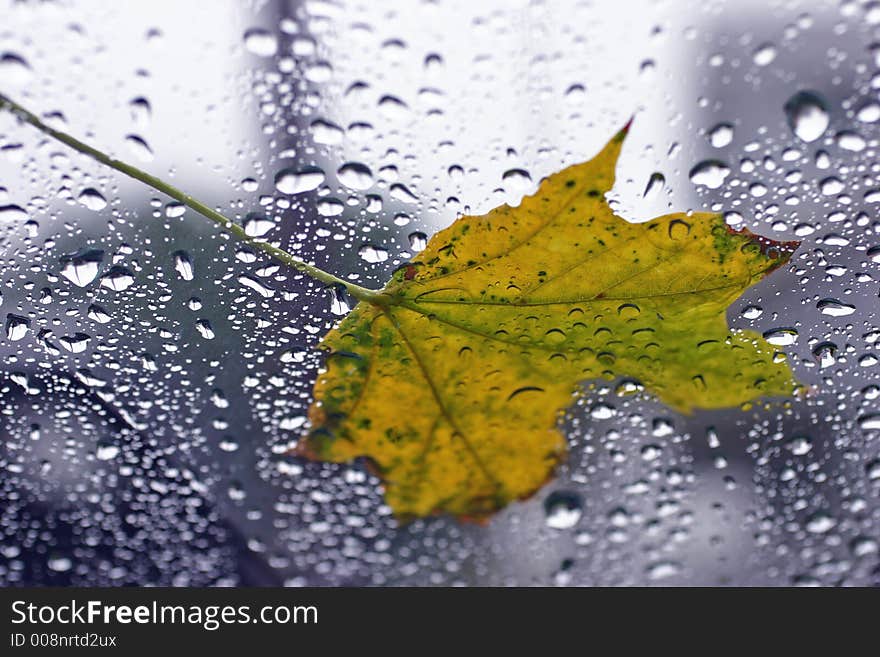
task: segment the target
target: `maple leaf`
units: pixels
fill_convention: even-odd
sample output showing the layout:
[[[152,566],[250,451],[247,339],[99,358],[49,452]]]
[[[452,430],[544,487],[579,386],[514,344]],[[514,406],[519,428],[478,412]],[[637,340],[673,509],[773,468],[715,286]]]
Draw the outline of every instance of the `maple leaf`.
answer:
[[[550,176],[517,207],[503,205],[482,216],[465,216],[434,236],[419,257],[397,272],[374,303],[361,302],[321,343],[330,353],[316,382],[309,416],[313,429],[296,450],[312,459],[339,463],[366,456],[384,480],[387,503],[401,520],[440,512],[466,518],[484,518],[515,500],[529,496],[548,480],[566,452],[566,441],[556,425],[584,380],[625,378],[648,390],[677,412],[741,405],[758,397],[791,395],[797,385],[782,354],[755,332],[730,330],[724,311],[743,291],[789,260],[798,242],[777,242],[730,228],[718,213],[670,214],[638,225],[614,215],[603,195],[613,187],[615,166],[627,129],[622,130],[593,159]]]

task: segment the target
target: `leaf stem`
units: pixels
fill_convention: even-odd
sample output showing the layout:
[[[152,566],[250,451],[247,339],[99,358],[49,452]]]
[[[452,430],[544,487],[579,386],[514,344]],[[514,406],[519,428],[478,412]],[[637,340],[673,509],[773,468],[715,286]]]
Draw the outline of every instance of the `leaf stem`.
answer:
[[[288,266],[320,282],[331,285],[344,287],[351,296],[359,300],[384,306],[385,296],[381,292],[368,289],[342,279],[315,266],[299,260],[285,250],[247,235],[243,228],[227,217],[174,186],[144,171],[125,162],[112,158],[105,153],[83,142],[64,132],[55,129],[46,124],[36,115],[0,92],[0,110],[8,110],[22,121],[27,123],[49,136],[109,167],[149,186],[156,190],[169,196],[210,220],[238,239],[274,258]]]

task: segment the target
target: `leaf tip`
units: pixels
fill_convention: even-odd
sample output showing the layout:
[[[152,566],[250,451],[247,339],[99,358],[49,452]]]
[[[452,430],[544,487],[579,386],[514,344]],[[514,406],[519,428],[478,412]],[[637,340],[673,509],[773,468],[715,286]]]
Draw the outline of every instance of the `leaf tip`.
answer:
[[[635,115],[632,115],[622,128],[619,130],[615,136],[615,140],[622,141],[627,135],[635,119]]]

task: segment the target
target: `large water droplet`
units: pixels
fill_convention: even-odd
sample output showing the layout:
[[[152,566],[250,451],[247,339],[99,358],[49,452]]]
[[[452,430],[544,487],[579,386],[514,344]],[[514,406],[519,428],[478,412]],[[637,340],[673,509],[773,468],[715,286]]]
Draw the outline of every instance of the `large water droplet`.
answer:
[[[275,227],[275,222],[263,215],[256,213],[249,213],[246,217],[243,223],[243,227],[247,235],[251,237],[263,237]]]
[[[582,513],[582,502],[580,496],[573,493],[562,491],[555,491],[546,498],[544,504],[546,526],[556,529],[565,529],[573,527],[580,520]]]
[[[261,57],[270,57],[276,54],[278,47],[277,37],[273,34],[264,29],[258,28],[247,29],[243,36],[245,48],[248,52]]]
[[[123,291],[132,285],[135,280],[134,275],[127,269],[121,266],[117,265],[111,268],[101,279],[101,286],[118,292]]]
[[[27,61],[19,55],[9,52],[5,52],[0,57],[0,82],[5,86],[11,86],[18,87],[26,84],[32,79],[32,71]]]
[[[108,204],[104,196],[97,190],[93,188],[85,188],[79,195],[77,200],[84,206],[93,211],[99,211],[105,208]]]
[[[61,275],[77,286],[84,287],[91,283],[97,277],[104,255],[104,251],[96,249],[86,249],[75,254],[62,257],[61,260],[62,266]]]
[[[643,193],[643,197],[647,200],[652,200],[656,198],[665,185],[665,178],[663,174],[658,172],[652,173]]]
[[[386,249],[368,243],[361,246],[358,251],[358,255],[367,262],[372,263],[376,263],[383,262],[388,259],[388,252]]]
[[[820,95],[811,91],[800,91],[792,96],[784,105],[784,110],[790,127],[797,137],[806,142],[813,142],[823,135],[829,124],[829,117],[826,103]]]
[[[150,162],[155,158],[152,149],[142,137],[131,134],[126,136],[125,140],[129,150],[135,158],[143,162]]]
[[[710,142],[713,147],[720,148],[727,146],[732,142],[734,131],[733,125],[729,123],[719,123],[709,131],[709,136]]]
[[[22,208],[16,205],[4,205],[0,207],[0,221],[5,222],[15,222],[26,221],[29,217],[28,213]]]
[[[185,251],[177,251],[173,254],[174,258],[175,269],[183,280],[189,281],[194,279],[194,269],[192,260],[189,254]]]
[[[794,344],[798,338],[798,334],[797,330],[793,328],[784,327],[769,330],[763,333],[763,336],[766,341],[772,345],[777,346],[789,346]]]
[[[821,300],[817,303],[817,307],[822,314],[835,317],[839,317],[851,315],[855,312],[856,307],[852,305],[844,303],[836,299],[827,298]]]
[[[337,171],[337,179],[344,185],[352,189],[359,190],[365,190],[370,188],[373,184],[373,178],[371,170],[366,166],[360,163],[354,162],[349,162],[342,165]]]
[[[322,169],[315,167],[307,167],[298,171],[290,168],[281,170],[276,174],[275,181],[275,187],[280,193],[293,195],[313,190],[320,186],[325,181],[325,175]]]
[[[721,186],[726,178],[730,173],[730,169],[725,163],[718,160],[706,160],[699,163],[692,168],[689,174],[690,180],[695,184],[707,187],[711,189],[715,189]]]
[[[7,340],[16,341],[23,339],[27,334],[30,324],[30,320],[24,317],[9,313],[7,316],[5,327]]]

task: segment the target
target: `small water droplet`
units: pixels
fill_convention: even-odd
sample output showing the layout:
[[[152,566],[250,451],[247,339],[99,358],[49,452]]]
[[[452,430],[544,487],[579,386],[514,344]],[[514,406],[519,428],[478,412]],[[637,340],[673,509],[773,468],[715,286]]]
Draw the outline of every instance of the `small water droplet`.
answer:
[[[767,42],[762,44],[755,49],[752,54],[753,62],[759,66],[766,66],[773,62],[777,55],[777,51],[776,46],[772,43]]]
[[[643,198],[647,200],[651,200],[655,199],[663,188],[666,182],[665,177],[662,173],[654,172],[651,175],[643,193]]]

